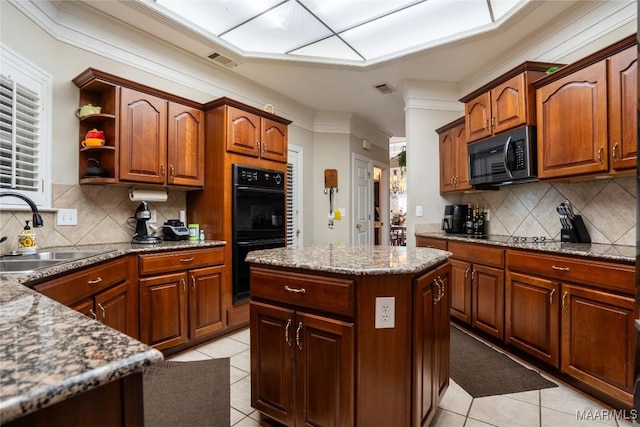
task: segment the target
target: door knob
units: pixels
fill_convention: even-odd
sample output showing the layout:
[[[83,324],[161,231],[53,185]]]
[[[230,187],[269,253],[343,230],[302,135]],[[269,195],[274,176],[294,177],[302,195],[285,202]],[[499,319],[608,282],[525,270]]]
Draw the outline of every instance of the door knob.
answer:
[[[359,224],[356,224],[356,228],[359,230],[361,230],[362,227],[361,224],[357,223]]]

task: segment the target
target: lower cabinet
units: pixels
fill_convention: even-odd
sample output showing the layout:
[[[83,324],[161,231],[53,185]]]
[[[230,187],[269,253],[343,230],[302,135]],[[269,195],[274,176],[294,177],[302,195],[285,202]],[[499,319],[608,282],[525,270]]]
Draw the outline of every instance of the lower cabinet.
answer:
[[[354,324],[302,312],[260,303],[252,302],[250,308],[251,348],[252,378],[252,406],[267,415],[287,425],[345,426],[354,423]]]
[[[577,258],[510,250],[507,253],[506,314],[506,327],[505,342],[545,362],[596,391],[624,405],[632,405],[635,336],[634,322],[638,315],[634,297],[635,267],[628,265]]]
[[[224,272],[222,248],[204,249],[176,251],[139,255],[140,329],[140,340],[160,350],[171,348],[222,329],[224,324],[221,292]]]
[[[450,340],[449,310],[451,297],[449,279],[450,270],[448,266],[443,266],[416,279],[414,302],[414,348],[413,361],[415,374],[413,388],[415,402],[413,409],[413,426],[425,426],[429,425],[449,384]]]
[[[35,285],[34,290],[124,333],[138,339],[138,323],[136,282],[130,278],[135,276],[135,271],[128,255],[95,266]]]

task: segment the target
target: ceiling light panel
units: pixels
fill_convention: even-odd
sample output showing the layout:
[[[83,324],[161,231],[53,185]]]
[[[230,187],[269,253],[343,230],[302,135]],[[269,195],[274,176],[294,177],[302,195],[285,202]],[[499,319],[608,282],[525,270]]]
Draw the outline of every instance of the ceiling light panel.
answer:
[[[247,52],[259,52],[275,54],[282,54],[321,39],[331,36],[332,32],[304,8],[294,1],[289,1],[222,35],[221,38]]]
[[[408,53],[438,42],[449,41],[457,35],[468,32],[474,28],[484,26],[491,23],[489,12],[485,1],[471,0],[430,0],[344,32],[340,36],[368,60],[394,54]]]
[[[511,11],[515,11],[522,7],[526,1],[518,0],[489,0],[492,9],[494,18],[496,21],[500,20],[503,16]],[[520,7],[515,7],[519,5],[517,4],[521,4]]]
[[[336,32],[340,32],[349,28],[403,8],[411,4],[419,3],[423,1],[409,0],[389,0],[385,1],[375,0],[300,0],[301,3],[315,14],[320,19]]]
[[[208,0],[156,0],[157,4],[167,9],[176,16],[181,17],[195,24],[205,30],[217,36],[268,10],[273,7],[282,2],[282,0],[218,0],[214,1]]]
[[[292,55],[296,55],[317,58],[323,58],[330,61],[357,61],[361,62],[363,59],[337,36],[333,36],[296,50],[289,52]]]

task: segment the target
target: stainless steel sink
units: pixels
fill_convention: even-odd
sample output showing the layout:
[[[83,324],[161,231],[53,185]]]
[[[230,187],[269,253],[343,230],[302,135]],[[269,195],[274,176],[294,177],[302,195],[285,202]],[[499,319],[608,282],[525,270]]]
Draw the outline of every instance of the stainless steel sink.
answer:
[[[7,255],[0,258],[0,274],[11,273],[29,273],[41,269],[64,263],[109,252],[112,250],[53,250],[51,251],[44,251],[31,254],[11,255]]]

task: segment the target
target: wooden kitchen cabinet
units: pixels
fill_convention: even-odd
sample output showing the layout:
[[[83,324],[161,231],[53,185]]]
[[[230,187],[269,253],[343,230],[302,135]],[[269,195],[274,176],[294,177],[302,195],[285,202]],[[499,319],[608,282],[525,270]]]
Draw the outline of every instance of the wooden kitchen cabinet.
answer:
[[[471,326],[501,340],[504,338],[504,249],[482,245],[457,241],[448,241],[448,250],[454,254],[450,261],[452,265],[451,282],[451,315],[466,323],[470,321]]]
[[[139,255],[140,321],[140,337],[141,341],[160,350],[165,350],[186,343],[191,340],[209,335],[222,329],[225,324],[221,297],[223,279],[225,274],[222,248],[208,248]]]
[[[134,267],[128,256],[114,260],[35,285],[34,289],[42,294],[47,296],[132,337],[138,338],[138,315],[137,310],[138,302],[136,284],[135,280],[131,279],[135,274]]]
[[[416,235],[416,247],[422,247],[433,248],[443,250],[447,250],[447,240],[443,239],[429,237],[421,236]]]
[[[553,66],[558,66],[562,64],[535,62],[525,62],[461,99],[460,101],[465,103],[465,118],[466,140],[470,143],[525,124],[535,124],[535,92],[530,86],[532,82],[544,76],[546,70]]]
[[[130,183],[138,183],[162,186],[177,186],[183,188],[201,188],[204,184],[204,114],[200,104],[90,68],[72,80],[80,89],[80,106],[89,103],[103,107],[102,113],[80,119],[80,140],[92,128],[105,131],[106,145],[101,147],[80,147],[80,184]],[[85,177],[85,169],[89,166],[96,166],[95,160],[104,171],[105,177]]]
[[[440,185],[440,194],[462,191],[472,188],[469,182],[469,173],[467,143],[464,119],[463,117],[436,130],[439,136]]]
[[[152,184],[169,185],[202,186],[204,182],[204,129],[203,112],[198,109],[166,100],[166,99],[123,87],[121,91],[120,122],[120,180]]]
[[[585,385],[602,398],[614,399],[619,404],[631,406],[632,402],[635,338],[634,320],[639,316],[634,298],[635,268],[631,265],[598,261],[586,259],[513,250],[507,250],[507,323],[506,342],[557,368],[563,373]]]
[[[227,106],[227,151],[249,156],[254,157],[259,157],[268,160],[283,162],[287,162],[288,148],[287,140],[288,130],[287,125],[232,106]]]
[[[449,287],[449,266],[445,265],[416,279],[414,302],[414,380],[414,405],[413,426],[426,426],[430,424],[449,384],[450,341],[449,326],[449,309],[451,297]]]
[[[623,40],[534,83],[536,94],[538,149],[538,178],[578,177],[599,174],[610,175],[624,169],[635,169],[636,157],[637,119],[636,115],[637,61],[630,57],[629,49],[635,52],[637,42],[635,36]]]

